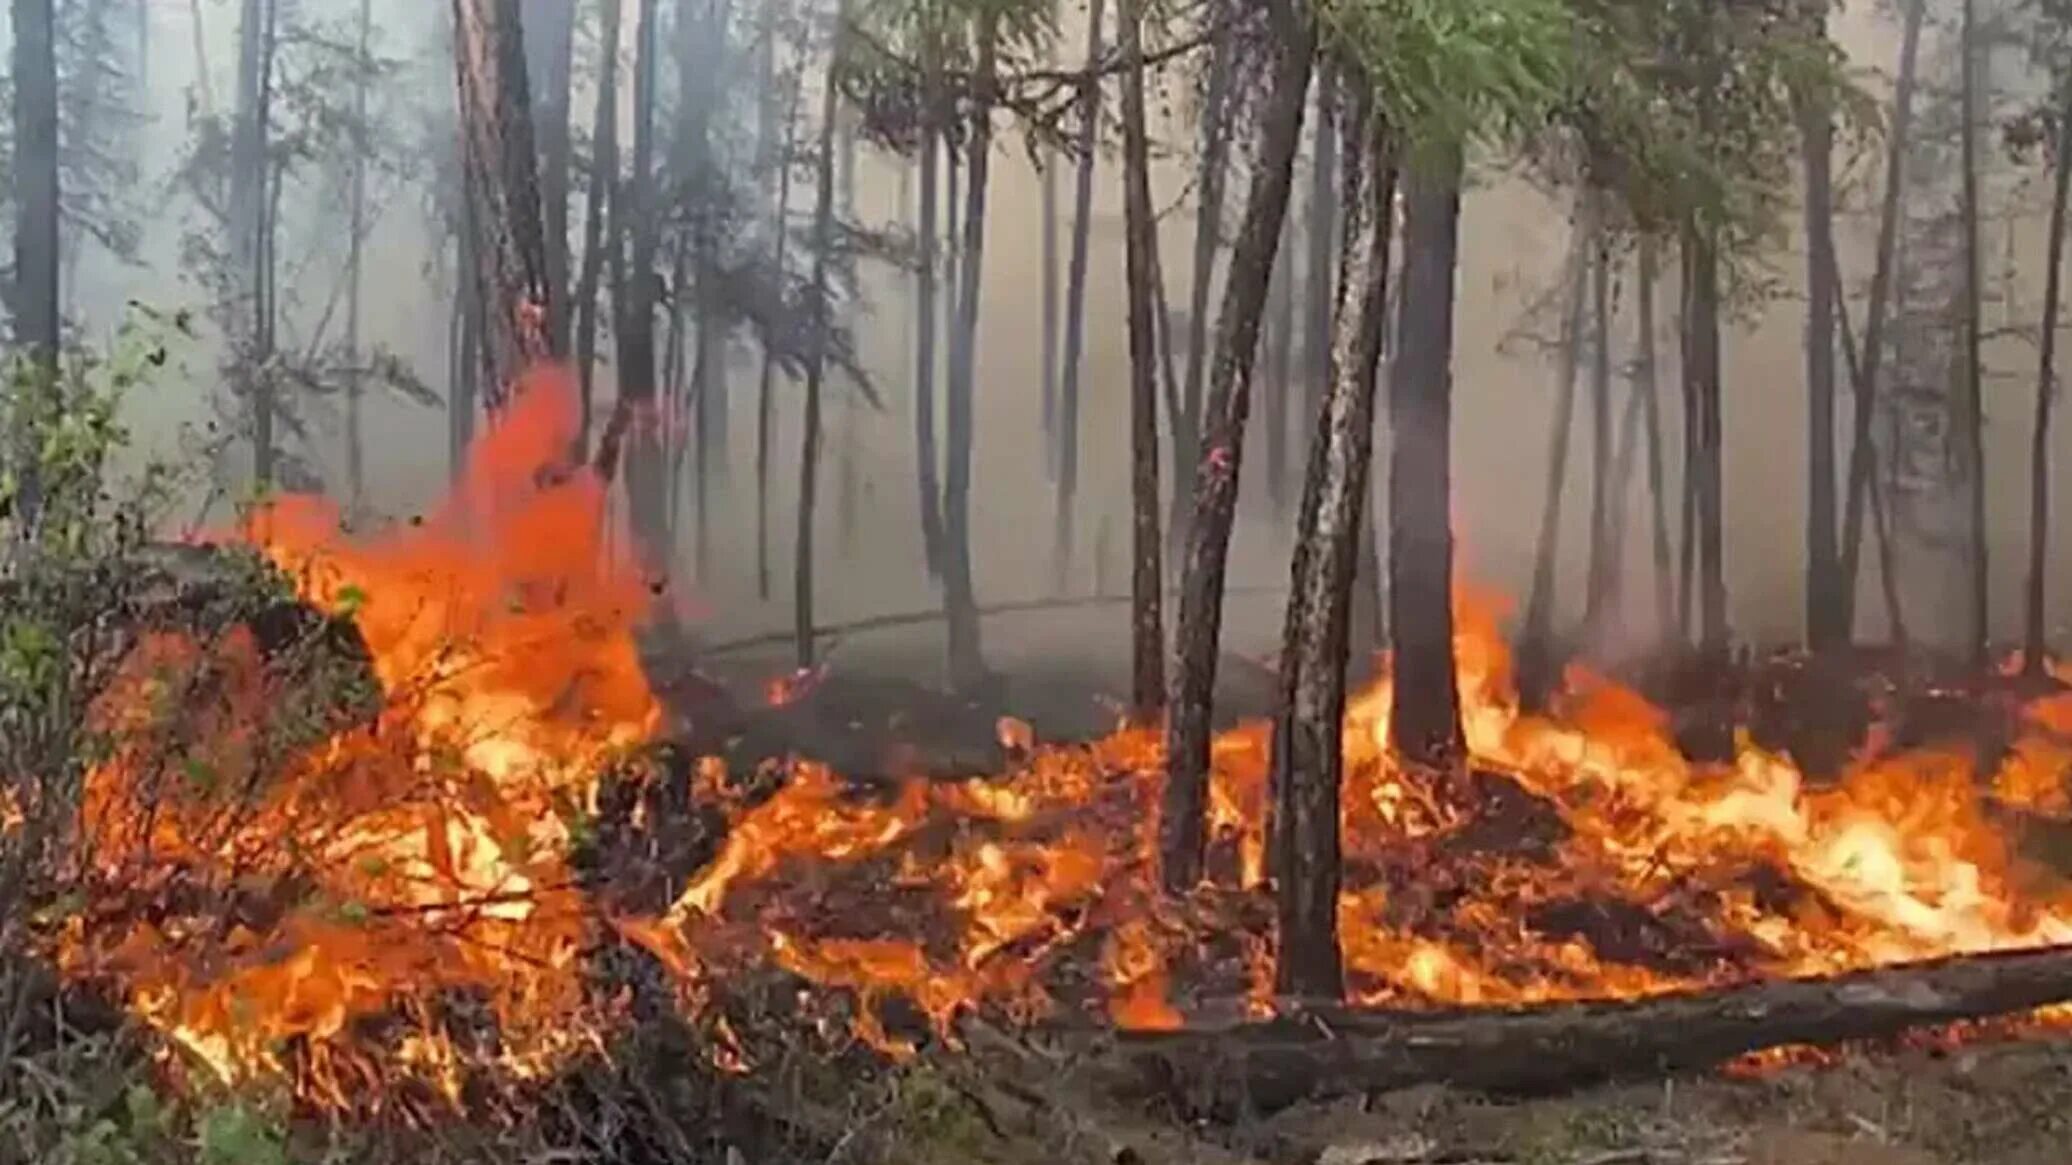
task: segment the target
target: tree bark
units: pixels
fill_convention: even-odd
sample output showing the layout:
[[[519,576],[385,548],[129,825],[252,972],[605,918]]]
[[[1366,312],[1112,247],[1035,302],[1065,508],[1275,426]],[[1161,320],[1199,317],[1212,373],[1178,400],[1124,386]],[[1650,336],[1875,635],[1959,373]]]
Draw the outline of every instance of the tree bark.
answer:
[[[1451,361],[1463,159],[1458,146],[1442,157],[1410,170],[1406,184],[1403,279],[1398,332],[1402,346],[1393,361],[1390,390],[1389,628],[1394,660],[1394,694],[1390,730],[1391,744],[1404,761],[1452,774],[1465,755],[1453,645],[1451,492]]]
[[[1982,672],[1989,666],[1989,574],[1987,512],[1987,471],[1983,432],[1982,333],[1979,168],[1977,143],[1979,111],[1978,36],[1975,24],[1975,0],[1962,0],[1960,35],[1960,135],[1961,205],[1964,233],[1964,355],[1960,429],[1969,505],[1968,564],[1970,578],[1968,643],[1972,665]]]
[[[1288,513],[1287,492],[1289,474],[1288,431],[1290,414],[1308,394],[1292,380],[1294,366],[1295,296],[1296,269],[1294,258],[1297,248],[1296,216],[1291,199],[1290,211],[1283,221],[1282,235],[1269,285],[1269,305],[1264,329],[1265,389],[1265,424],[1266,482],[1272,510],[1277,517]]]
[[[2047,247],[2047,264],[2042,323],[2039,338],[2039,366],[2035,409],[2031,438],[2030,493],[2030,525],[2024,613],[2024,671],[2033,678],[2043,676],[2047,646],[2045,604],[2050,498],[2049,436],[2056,377],[2055,359],[2062,290],[2062,268],[2067,216],[2068,193],[2072,193],[2072,71],[2059,80],[2057,133]]]
[[[922,533],[926,574],[940,580],[943,570],[942,500],[936,427],[937,326],[940,318],[937,305],[937,280],[940,263],[939,224],[938,152],[948,153],[948,99],[941,86],[941,47],[932,34],[923,46],[923,123],[920,148],[917,238],[916,313],[916,358],[913,404],[918,511]]]
[[[1338,248],[1339,209],[1342,193],[1339,174],[1340,100],[1337,70],[1327,62],[1316,83],[1316,121],[1312,135],[1311,188],[1307,216],[1305,279],[1303,398],[1301,417],[1310,418],[1320,415],[1324,396],[1330,391],[1334,312],[1338,303],[1333,281],[1343,257]]]
[[[1101,92],[1097,74],[1102,55],[1102,27],[1106,0],[1089,0],[1086,79],[1081,87],[1082,120],[1078,139],[1073,231],[1067,277],[1061,380],[1056,421],[1058,458],[1053,550],[1054,589],[1063,594],[1069,583],[1079,471],[1079,435],[1089,253]]]
[[[1440,1084],[1462,1089],[1515,1094],[1551,1089],[1569,1090],[1616,1078],[1649,1078],[1717,1065],[1755,1050],[1801,1044],[1824,1046],[1889,1038],[1915,1029],[2023,1013],[2072,998],[2072,949],[2056,947],[1903,965],[1820,980],[1763,981],[1726,990],[1608,1003],[1559,1003],[1512,1009],[1481,1008],[1423,1012],[1320,1009],[1312,1017],[1202,1029],[1124,1034],[1118,1047],[1090,1065],[1115,1097],[1184,1095],[1217,1112],[1272,1110],[1300,1101]]]
[[[1055,476],[1058,459],[1057,407],[1059,390],[1060,295],[1059,280],[1059,191],[1058,172],[1063,159],[1059,151],[1049,148],[1038,159],[1041,203],[1041,273],[1042,415],[1045,446],[1044,461],[1046,471]],[[1053,0],[1050,13],[1054,23],[1061,23],[1063,4]]]
[[[522,13],[526,64],[538,150],[539,187],[543,211],[547,280],[552,292],[550,296],[552,349],[559,354],[569,350],[572,321],[568,305],[570,286],[569,223],[573,51],[576,5],[566,0],[525,0]]]
[[[622,0],[601,0],[597,103],[593,122],[591,166],[589,170],[582,264],[575,293],[576,333],[574,339],[581,412],[575,456],[586,458],[592,429],[596,351],[599,322],[599,286],[605,266],[604,247],[620,247],[617,231],[607,232],[606,227],[619,166],[618,133],[618,50],[622,18]]]
[[[453,0],[456,68],[464,162],[476,241],[474,280],[484,309],[484,403],[492,416],[499,412],[511,387],[529,365],[558,356],[551,326],[554,296],[550,281],[518,0]]]
[[[1178,894],[1192,890],[1201,879],[1210,757],[1210,728],[1226,571],[1261,322],[1290,199],[1293,163],[1299,145],[1314,54],[1314,32],[1305,13],[1289,0],[1273,0],[1268,11],[1276,48],[1271,87],[1263,101],[1258,146],[1243,224],[1232,254],[1218,326],[1209,397],[1205,403],[1180,591],[1167,729],[1167,779],[1160,819],[1161,872],[1166,889]]]
[[[832,325],[829,267],[834,239],[835,181],[835,125],[840,109],[836,73],[842,59],[847,25],[848,0],[838,0],[835,12],[831,55],[822,98],[814,227],[814,251],[810,286],[813,338],[808,347],[801,439],[794,579],[795,653],[797,666],[802,670],[814,667],[814,550],[822,418],[822,401],[828,333]]]
[[[1855,383],[1851,443],[1840,552],[1843,615],[1839,625],[1853,634],[1865,498],[1869,487],[1874,457],[1871,434],[1876,394],[1885,350],[1885,329],[1896,265],[1897,235],[1905,188],[1905,160],[1910,140],[1921,34],[1927,0],[1911,0],[1906,6],[1892,117],[1888,133],[1885,180],[1865,329]]]
[[[1162,553],[1161,549],[1158,412],[1159,346],[1161,327],[1155,301],[1159,275],[1157,227],[1149,176],[1149,145],[1142,51],[1142,28],[1145,0],[1120,0],[1118,15],[1120,47],[1124,58],[1139,62],[1122,75],[1126,260],[1130,357],[1130,401],[1132,520],[1132,713],[1140,724],[1154,724],[1165,703]]]
[[[1590,520],[1585,596],[1585,627],[1594,635],[1608,614],[1617,566],[1614,554],[1615,473],[1611,407],[1610,246],[1607,232],[1598,231],[1591,257],[1591,348],[1592,352],[1591,405],[1592,446]]]
[[[1666,649],[1675,637],[1675,603],[1668,516],[1661,417],[1656,314],[1656,289],[1658,258],[1655,239],[1644,235],[1639,244],[1638,269],[1638,347],[1635,392],[1641,396],[1645,429],[1646,468],[1651,506],[1652,548],[1658,628],[1658,647]]]
[[[1557,566],[1576,390],[1580,374],[1589,277],[1594,267],[1592,256],[1599,246],[1601,196],[1590,192],[1579,197],[1578,217],[1566,277],[1566,307],[1561,340],[1561,369],[1533,570],[1524,621],[1518,670],[1520,698],[1527,708],[1542,707],[1554,683],[1559,664],[1554,627],[1558,602]]]
[[[61,338],[59,120],[55,30],[52,0],[12,0],[14,99],[13,103],[14,187],[14,283],[10,296],[15,344],[31,369],[38,395],[56,393]],[[33,433],[44,410],[37,406],[16,434],[21,473],[19,480],[20,530],[33,531],[43,503],[38,468],[40,441]]]
[[[1684,283],[1682,361],[1693,409],[1691,424],[1695,458],[1690,470],[1694,485],[1695,544],[1699,614],[1699,657],[1714,666],[1726,663],[1729,649],[1723,567],[1723,499],[1720,301],[1717,240],[1708,226],[1692,222],[1685,227],[1682,244]]]
[[[969,142],[969,163],[958,288],[959,320],[953,342],[951,371],[945,421],[949,446],[943,493],[944,594],[948,636],[948,671],[951,684],[960,691],[972,691],[986,679],[974,587],[970,525],[970,491],[973,455],[975,377],[992,132],[992,108],[1000,12],[990,6],[978,17],[976,87]]]
[[[1378,115],[1362,100],[1357,109],[1340,111],[1369,135],[1357,154],[1346,157],[1352,196],[1342,202],[1346,235],[1338,282],[1345,290],[1333,305],[1329,385],[1317,413],[1296,535],[1282,653],[1277,730],[1287,741],[1273,753],[1286,770],[1275,775],[1273,864],[1278,916],[1277,992],[1284,996],[1336,1002],[1343,996],[1343,969],[1336,925],[1340,879],[1340,797],[1348,635],[1368,487],[1376,387],[1388,299],[1388,268],[1395,181],[1393,146]]]
[[[1809,94],[1798,94],[1795,100],[1802,156],[1808,299],[1805,336],[1808,407],[1808,499],[1805,576],[1806,632],[1809,646],[1820,652],[1847,644],[1852,630],[1842,624],[1837,529],[1835,422],[1835,314],[1839,291],[1833,278],[1833,117],[1827,102]],[[1813,0],[1806,5],[1809,30],[1818,41],[1826,37],[1826,2]]]
[[[1212,42],[1202,122],[1201,156],[1197,173],[1197,203],[1186,341],[1188,356],[1179,408],[1170,411],[1175,482],[1167,531],[1167,551],[1176,570],[1183,560],[1188,538],[1190,493],[1180,487],[1180,468],[1198,461],[1204,389],[1209,359],[1210,294],[1221,238],[1230,141],[1236,46],[1228,29]]]

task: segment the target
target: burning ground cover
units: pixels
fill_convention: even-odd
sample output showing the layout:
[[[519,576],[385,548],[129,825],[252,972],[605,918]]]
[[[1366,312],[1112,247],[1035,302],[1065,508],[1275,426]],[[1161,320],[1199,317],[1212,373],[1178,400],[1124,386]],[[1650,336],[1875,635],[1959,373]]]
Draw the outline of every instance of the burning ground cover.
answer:
[[[856,1036],[889,1057],[967,1038],[966,1020],[1003,1028],[1169,1030],[1271,1016],[1272,902],[1263,875],[1269,732],[1249,725],[1217,741],[1209,882],[1181,901],[1157,893],[1151,846],[1161,776],[1158,735],[1130,729],[1085,744],[1044,745],[1004,722],[1005,771],[957,779],[839,771],[796,757],[745,768],[670,745],[635,643],[656,590],[611,552],[606,493],[590,474],[558,475],[577,417],[564,377],[537,374],[474,452],[455,494],[420,523],[354,538],[322,501],[285,497],[255,515],[237,538],[277,565],[306,604],[351,620],[380,697],[350,714],[307,705],[307,674],[277,664],[284,649],[250,627],[142,636],[96,713],[113,746],[89,774],[80,822],[81,901],[45,937],[66,977],[103,987],[183,1053],[166,1070],[200,1084],[286,1081],[304,1102],[332,1110],[467,1103],[482,1085],[543,1079],[605,1046],[654,1007],[714,1016],[754,976],[785,975],[797,1011],[838,1044]],[[1834,781],[1811,781],[1786,758],[1744,743],[1732,764],[1694,764],[1676,750],[1666,714],[1606,677],[1574,672],[1553,715],[1521,713],[1493,601],[1462,597],[1460,680],[1474,769],[1465,782],[1438,781],[1394,764],[1383,744],[1391,691],[1384,680],[1356,700],[1344,723],[1346,880],[1338,914],[1353,1004],[1408,1011],[1638,997],[2072,942],[2072,885],[2018,853],[2018,822],[2063,816],[2072,697],[2045,697],[2024,710],[2022,736],[1988,771],[1962,751],[1863,751]],[[699,1053],[724,1072],[756,1072],[755,1050],[720,1021]]]

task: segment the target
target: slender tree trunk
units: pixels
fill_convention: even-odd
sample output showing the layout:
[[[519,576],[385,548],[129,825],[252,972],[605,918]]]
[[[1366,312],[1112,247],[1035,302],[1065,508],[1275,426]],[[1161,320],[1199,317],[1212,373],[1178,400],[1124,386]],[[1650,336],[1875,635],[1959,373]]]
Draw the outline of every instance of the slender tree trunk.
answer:
[[[970,491],[973,455],[975,374],[988,191],[999,11],[990,7],[978,17],[975,106],[972,113],[963,243],[959,257],[962,268],[958,281],[959,318],[953,346],[946,415],[948,453],[943,496],[944,595],[948,637],[948,670],[951,684],[961,691],[973,691],[986,677],[974,587],[970,523]]]
[[[568,0],[524,0],[523,13],[525,56],[538,149],[538,168],[550,296],[552,347],[557,354],[569,351],[572,320],[568,305],[570,285],[569,222],[573,51],[576,5]]]
[[[1288,456],[1288,430],[1290,413],[1307,394],[1292,381],[1295,320],[1295,280],[1296,224],[1293,204],[1283,223],[1282,236],[1270,282],[1269,301],[1264,332],[1265,359],[1267,367],[1264,409],[1267,492],[1275,515],[1287,514]]]
[[[271,265],[269,220],[273,206],[269,191],[270,117],[277,0],[247,0],[241,29],[239,121],[235,132],[231,205],[232,257],[243,281],[249,330],[245,355],[252,421],[253,477],[258,489],[269,489],[275,480],[276,418],[272,362]]]
[[[1561,342],[1561,369],[1532,578],[1525,615],[1518,670],[1520,697],[1527,708],[1541,707],[1552,688],[1558,667],[1555,635],[1558,548],[1562,522],[1575,398],[1580,372],[1589,280],[1600,233],[1601,197],[1593,191],[1579,198],[1579,215],[1566,276],[1565,314]]]
[[[1081,90],[1082,119],[1078,141],[1074,221],[1069,264],[1057,428],[1058,463],[1053,550],[1054,590],[1064,592],[1069,582],[1079,470],[1079,433],[1089,255],[1101,89],[1096,75],[1101,59],[1105,0],[1089,0],[1086,79]]]
[[[1159,280],[1157,227],[1149,176],[1149,147],[1141,34],[1146,0],[1120,0],[1118,15],[1120,48],[1125,59],[1138,61],[1122,77],[1126,259],[1130,356],[1130,419],[1132,470],[1132,712],[1139,724],[1154,724],[1165,703],[1159,474],[1158,396],[1160,325],[1154,300]]]
[[[1197,204],[1187,331],[1187,361],[1180,408],[1171,411],[1173,457],[1176,468],[1170,519],[1167,525],[1167,549],[1176,571],[1179,567],[1188,538],[1191,496],[1182,486],[1180,468],[1198,461],[1204,389],[1209,359],[1210,294],[1221,239],[1229,150],[1237,48],[1227,30],[1211,46],[1197,180]]]
[[[1369,140],[1345,164],[1365,173],[1348,184],[1356,193],[1344,203],[1347,235],[1339,279],[1346,291],[1334,304],[1329,383],[1316,419],[1296,537],[1281,668],[1277,735],[1285,734],[1286,744],[1273,750],[1285,769],[1275,780],[1273,864],[1280,935],[1275,987],[1281,995],[1336,1002],[1343,996],[1343,973],[1337,933],[1343,723],[1349,624],[1368,486],[1378,368],[1384,330],[1395,175],[1392,145],[1380,120],[1363,107],[1345,114],[1357,122],[1371,121]]]
[[[1045,469],[1054,476],[1058,463],[1057,411],[1059,388],[1060,296],[1059,279],[1059,169],[1063,159],[1059,151],[1051,148],[1043,153],[1040,159],[1042,297],[1042,415],[1045,445]],[[1053,0],[1051,14],[1053,21],[1061,23],[1063,4]]]
[[[1877,471],[1873,449],[1873,464],[1867,491],[1874,535],[1877,544],[1882,594],[1888,614],[1890,642],[1905,656],[1909,638],[1898,588],[1898,578],[1884,497],[1884,480]],[[1852,384],[1863,382],[1862,363],[1855,343],[1848,312],[1838,306],[1836,317],[1848,381]],[[1838,262],[1832,270],[1833,281],[1839,288],[1841,281]]]
[[[923,116],[926,120],[921,133],[917,237],[916,344],[913,408],[918,505],[927,575],[938,580],[943,574],[942,502],[936,430],[937,327],[940,317],[937,306],[937,278],[942,259],[939,253],[938,154],[951,152],[947,140],[947,100],[940,83],[940,46],[931,42],[924,46]]]
[[[518,0],[453,0],[456,68],[469,197],[473,201],[477,292],[485,308],[484,342],[486,406],[493,416],[525,367],[555,357],[553,291],[550,284]]]
[[[1802,156],[1808,299],[1805,341],[1808,406],[1808,499],[1805,578],[1806,630],[1809,645],[1818,652],[1847,644],[1853,631],[1839,622],[1844,612],[1837,546],[1837,481],[1835,437],[1835,314],[1839,291],[1833,279],[1833,246],[1832,113],[1825,102],[1807,94],[1796,100]],[[1810,0],[1808,22],[1814,38],[1826,37],[1826,2]]]
[[[801,439],[794,579],[795,649],[798,668],[814,667],[815,534],[827,337],[833,323],[829,271],[834,232],[836,150],[835,127],[840,110],[839,89],[834,72],[842,58],[847,25],[848,0],[839,0],[833,16],[834,34],[828,76],[824,79],[819,136],[812,270],[810,287],[813,336],[808,346]]]
[[[1327,63],[1316,82],[1316,122],[1312,132],[1311,187],[1306,219],[1307,249],[1305,264],[1303,382],[1306,388],[1300,415],[1308,419],[1320,415],[1323,399],[1330,387],[1330,365],[1335,304],[1334,280],[1340,188],[1339,167],[1339,84],[1336,70]]]
[[[1276,47],[1270,88],[1262,101],[1258,148],[1242,227],[1230,261],[1195,474],[1194,497],[1181,584],[1167,734],[1167,777],[1160,822],[1161,875],[1168,890],[1183,894],[1200,882],[1205,838],[1204,813],[1209,776],[1211,708],[1217,669],[1224,584],[1261,323],[1290,200],[1294,159],[1299,147],[1314,53],[1314,32],[1304,11],[1288,0],[1274,0],[1268,13]]]
[[[1687,225],[1683,241],[1683,265],[1685,277],[1683,363],[1693,405],[1695,462],[1693,466],[1698,599],[1700,619],[1699,650],[1702,659],[1721,665],[1728,657],[1728,635],[1723,568],[1723,500],[1719,277],[1717,243],[1704,226]]]
[[[2024,669],[2029,676],[2040,677],[2043,673],[2046,649],[2045,591],[2050,500],[2049,434],[2055,386],[2055,357],[2062,291],[2062,268],[2067,216],[2068,191],[2072,191],[2072,71],[2059,80],[2057,135],[2047,249],[2047,265],[2042,324],[2040,329],[2038,385],[2031,439],[2030,491],[2030,535],[2024,611]]]
[[[1389,598],[1394,670],[1391,741],[1403,761],[1451,774],[1461,766],[1465,752],[1454,657],[1451,595],[1453,551],[1450,508],[1451,362],[1463,158],[1457,146],[1448,159],[1409,174],[1406,199],[1403,284],[1398,332],[1403,344],[1392,369],[1391,416]]]
[[[582,264],[575,296],[576,321],[575,354],[580,390],[580,415],[577,458],[587,457],[592,424],[599,315],[599,286],[605,266],[604,247],[619,247],[618,233],[605,230],[619,166],[617,125],[618,85],[618,49],[621,30],[622,0],[601,0],[598,93],[592,133],[592,158],[589,173]]]
[[[347,512],[357,515],[365,505],[365,481],[362,408],[364,387],[362,374],[361,325],[364,237],[366,233],[366,169],[368,142],[355,142],[349,193],[348,285],[346,311],[346,349],[351,363],[346,388]],[[358,132],[367,132],[367,70],[370,59],[371,0],[360,0],[357,30],[358,69],[354,97],[354,119]]]
[[[18,354],[28,365],[38,395],[56,393],[61,336],[60,303],[60,207],[58,82],[55,62],[56,40],[52,0],[12,0],[12,30],[14,185],[14,282],[9,299]],[[28,409],[31,421],[17,428],[19,531],[33,533],[43,502],[39,469],[40,441],[34,436],[43,408]]]
[[[1873,468],[1872,421],[1885,347],[1885,329],[1896,265],[1897,240],[1905,187],[1905,160],[1910,144],[1920,40],[1927,0],[1911,0],[1906,7],[1892,118],[1888,131],[1885,184],[1880,215],[1874,267],[1858,374],[1855,380],[1851,443],[1840,552],[1842,613],[1838,626],[1853,633],[1865,501]]]
[[[755,469],[757,484],[757,563],[758,595],[766,600],[771,595],[770,528],[772,458],[775,436],[775,358],[767,346],[763,355],[758,388]],[[795,76],[788,101],[775,208],[774,267],[780,274],[787,270],[792,173],[791,160],[796,148],[797,116],[803,79]]]
[[[1587,564],[1585,625],[1594,635],[1609,612],[1616,571],[1614,548],[1614,458],[1611,409],[1610,246],[1606,231],[1600,229],[1594,242],[1591,271],[1592,362],[1591,395],[1592,448],[1589,559]]]
[[[1962,0],[1960,36],[1961,69],[1960,132],[1961,207],[1964,229],[1964,373],[1961,427],[1969,503],[1969,647],[1973,666],[1983,671],[1989,664],[1989,573],[1987,515],[1987,470],[1983,434],[1982,333],[1979,168],[1977,145],[1980,96],[1975,0]]]
[[[1644,416],[1648,486],[1651,503],[1652,546],[1659,646],[1665,650],[1675,637],[1675,605],[1661,417],[1656,313],[1657,245],[1652,236],[1643,236],[1638,247],[1638,350],[1635,391],[1641,396]]]

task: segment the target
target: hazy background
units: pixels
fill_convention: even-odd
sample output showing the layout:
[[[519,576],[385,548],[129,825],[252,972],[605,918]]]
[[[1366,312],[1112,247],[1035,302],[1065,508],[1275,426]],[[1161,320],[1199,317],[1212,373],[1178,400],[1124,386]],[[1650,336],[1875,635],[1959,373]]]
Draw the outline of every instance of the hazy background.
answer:
[[[1474,580],[1522,598],[1537,527],[1556,381],[1552,354],[1502,340],[1557,279],[1569,244],[1566,205],[1485,166],[1464,211],[1456,361],[1455,514],[1465,573]],[[996,152],[982,301],[973,529],[982,604],[1049,594],[1053,492],[1042,466],[1039,182],[1020,143],[1009,134]],[[1800,625],[1806,449],[1798,220],[1791,216],[1768,262],[1783,294],[1735,325],[1725,359],[1727,582],[1736,634],[1760,641],[1796,637]],[[909,280],[875,272],[860,328],[887,407],[875,413],[839,379],[830,381],[820,602],[824,621],[931,607],[937,600],[922,571],[911,457]],[[168,177],[200,102],[232,100],[237,6],[224,0],[152,0],[150,89],[156,114],[141,161],[148,192],[142,265],[130,266],[92,250],[81,265],[75,305],[91,336],[107,336],[132,298],[162,308],[202,305],[206,297],[179,272],[179,237],[199,219]],[[1072,591],[1127,587],[1126,323],[1122,288],[1121,201],[1112,151],[1099,174],[1087,319],[1080,536]],[[420,191],[403,177],[375,182],[363,334],[403,354],[432,386],[444,392],[449,285]],[[731,475],[716,484],[710,574],[692,580],[687,552],[678,582],[696,588],[712,634],[722,638],[785,625],[789,606],[755,598],[752,464],[756,352],[745,338],[736,345]],[[2027,522],[2028,427],[2034,392],[2034,343],[2017,337],[1990,344],[1986,403],[1996,635],[2015,631]],[[444,414],[379,394],[367,406],[369,501],[388,515],[404,515],[438,497],[448,474]],[[2017,175],[2004,160],[1989,193],[2007,214],[1986,224],[1987,285],[2014,292],[1988,304],[1988,326],[2035,323],[2040,297],[2045,173],[2038,159]],[[379,0],[377,52],[409,60],[393,91],[379,95],[412,133],[435,102],[452,102],[441,2]],[[343,277],[342,214],[321,201],[284,212],[280,250],[284,314],[307,316]],[[168,454],[180,425],[199,422],[216,359],[206,332],[130,410],[147,452]],[[1231,560],[1234,587],[1284,583],[1288,539],[1266,501],[1264,457],[1256,443],[1246,465],[1244,512]],[[1853,290],[1868,279],[1870,221],[1881,164],[1876,144],[1845,164],[1844,267]],[[1853,0],[1835,26],[1870,85],[1883,95],[1897,38],[1888,18]],[[1571,467],[1563,580],[1569,596],[1580,592],[1588,497],[1587,393],[1581,397]],[[865,222],[903,221],[897,161],[865,150],[859,166],[855,213]],[[1680,445],[1673,267],[1664,274],[1660,305],[1665,439],[1673,488]],[[788,564],[797,439],[797,391],[781,390],[775,565]],[[1154,174],[1155,200],[1167,207],[1191,188],[1192,122],[1153,128],[1177,153]],[[1185,308],[1192,204],[1167,214],[1163,258],[1175,310]],[[1628,545],[1633,610],[1647,617],[1645,501],[1636,497]],[[592,114],[593,44],[579,33],[575,124],[584,133]],[[846,448],[855,485],[856,537],[845,545],[835,532]],[[1619,285],[1619,360],[1632,351],[1631,278]],[[2058,507],[2053,568],[2064,578],[2072,507]],[[1260,377],[1253,421],[1281,391],[1301,392]],[[343,464],[335,431],[310,451],[334,468]],[[1060,180],[1061,240],[1070,238],[1071,180]],[[1076,58],[1084,39],[1068,22],[1061,51]],[[1910,611],[1920,631],[1933,634],[1939,610]],[[1993,80],[2014,92],[2028,82],[1999,66]],[[2068,613],[2063,586],[2050,596],[2054,625]],[[1308,423],[1291,420],[1291,446],[1298,459]],[[1865,605],[1865,628],[1883,625],[1874,596]],[[1245,187],[1240,175],[1231,192],[1233,218]],[[2056,456],[2072,452],[2061,424]]]

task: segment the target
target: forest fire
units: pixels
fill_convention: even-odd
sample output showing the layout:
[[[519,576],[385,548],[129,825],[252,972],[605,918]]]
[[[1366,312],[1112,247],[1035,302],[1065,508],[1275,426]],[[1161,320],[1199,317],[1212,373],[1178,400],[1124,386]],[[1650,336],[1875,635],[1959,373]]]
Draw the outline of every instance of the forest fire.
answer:
[[[536,374],[478,449],[453,497],[418,526],[356,542],[320,502],[290,497],[253,519],[246,536],[293,579],[303,600],[356,623],[383,693],[373,713],[348,724],[298,724],[256,637],[243,629],[209,645],[168,633],[142,641],[101,713],[115,746],[90,779],[83,826],[89,895],[58,943],[69,975],[116,984],[132,1010],[226,1080],[285,1073],[316,1103],[360,1103],[402,1073],[455,1097],[470,1071],[533,1075],[609,1037],[627,1002],[591,972],[595,952],[628,939],[674,973],[684,1007],[696,1007],[731,969],[774,967],[854,1004],[857,1032],[895,1052],[977,1010],[1027,1024],[1089,1011],[1122,1028],[1170,1029],[1202,1015],[1270,1013],[1272,928],[1263,861],[1269,739],[1259,724],[1228,733],[1216,745],[1211,884],[1182,902],[1156,892],[1151,847],[1161,770],[1157,735],[1130,729],[1085,745],[1030,747],[1006,773],[962,781],[846,776],[805,760],[744,775],[713,759],[670,767],[648,750],[663,723],[634,646],[647,588],[604,555],[605,495],[593,478],[549,479],[574,434],[575,412],[563,378]],[[1492,602],[1462,599],[1460,678],[1478,795],[1472,812],[1392,761],[1383,743],[1391,692],[1384,681],[1356,701],[1344,723],[1346,884],[1338,913],[1354,1002],[1409,1009],[1632,997],[1781,977],[1819,976],[1928,957],[2072,943],[2072,887],[2018,857],[2008,815],[2062,815],[2067,696],[2029,708],[2029,733],[1993,773],[1952,752],[1863,758],[1830,787],[1815,787],[1788,760],[1745,745],[1731,766],[1695,765],[1673,747],[1665,714],[1609,680],[1576,672],[1557,718],[1518,711]],[[720,820],[708,844],[659,871],[666,891],[643,899],[609,883],[611,838],[675,830],[700,807]]]

